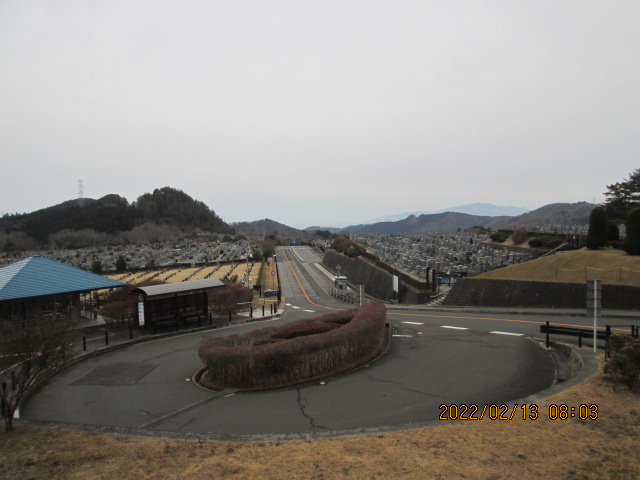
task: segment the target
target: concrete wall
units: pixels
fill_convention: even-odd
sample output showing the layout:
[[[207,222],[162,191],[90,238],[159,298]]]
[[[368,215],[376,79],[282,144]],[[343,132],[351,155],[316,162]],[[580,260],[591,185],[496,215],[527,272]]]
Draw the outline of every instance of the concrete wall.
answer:
[[[335,273],[337,265],[341,265],[340,274],[346,276],[350,285],[364,285],[365,294],[384,301],[397,301],[400,303],[415,304],[426,303],[431,299],[431,293],[421,292],[401,282],[398,296],[393,290],[392,275],[384,270],[374,265],[366,259],[361,257],[351,258],[331,250],[327,250],[323,258],[323,264],[331,271]]]
[[[586,308],[586,284],[580,284],[549,282],[533,282],[466,278],[454,285],[444,300],[443,305],[452,306],[470,306],[540,308],[552,307],[557,308]],[[640,310],[640,287],[608,285],[602,285],[602,309],[613,309]]]

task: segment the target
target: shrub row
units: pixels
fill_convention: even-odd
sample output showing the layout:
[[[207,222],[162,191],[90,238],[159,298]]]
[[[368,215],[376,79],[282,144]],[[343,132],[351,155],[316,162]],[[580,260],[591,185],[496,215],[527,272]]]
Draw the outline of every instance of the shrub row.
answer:
[[[552,249],[557,247],[561,245],[564,241],[556,237],[550,236],[543,236],[539,237],[534,237],[528,241],[529,246],[533,248],[543,248]]]
[[[318,378],[342,371],[351,366],[367,360],[382,348],[384,340],[386,309],[382,303],[370,302],[355,310],[306,319],[281,327],[270,327],[243,334],[205,340],[198,349],[198,353],[207,370],[200,381],[206,385],[222,388],[259,389],[282,387]],[[278,337],[284,332],[293,330],[292,325],[300,331],[330,329],[321,333],[304,335],[285,340]],[[329,327],[318,327],[322,323]]]
[[[502,231],[498,231],[491,234],[490,237],[494,242],[502,243],[506,241],[509,237],[508,233]]]

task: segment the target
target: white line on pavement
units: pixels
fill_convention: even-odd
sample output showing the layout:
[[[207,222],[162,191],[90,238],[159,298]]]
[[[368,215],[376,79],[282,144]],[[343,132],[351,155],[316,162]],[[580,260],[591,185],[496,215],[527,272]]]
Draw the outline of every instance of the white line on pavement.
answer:
[[[441,328],[453,329],[462,330],[467,330],[469,329],[465,327],[449,326],[448,326],[444,325],[446,326],[441,326]]]
[[[496,334],[504,335],[519,336],[523,336],[524,334],[508,332],[496,331],[492,331],[489,333]]]
[[[405,324],[416,325],[424,325],[424,323],[419,322],[404,321],[401,323]]]

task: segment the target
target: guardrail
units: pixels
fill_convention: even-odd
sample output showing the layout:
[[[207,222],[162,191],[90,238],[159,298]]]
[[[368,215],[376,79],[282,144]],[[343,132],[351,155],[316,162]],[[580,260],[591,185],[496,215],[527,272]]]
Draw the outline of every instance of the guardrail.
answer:
[[[594,332],[593,328],[574,327],[555,325],[551,325],[548,320],[544,325],[540,325],[540,332],[546,334],[546,347],[549,348],[549,335],[553,334],[574,336],[578,337],[578,345],[581,349],[583,338],[594,338]],[[596,338],[607,341],[611,334],[612,325],[606,325],[604,330],[596,330]],[[639,338],[640,326],[636,325],[614,325],[616,329],[627,327],[630,329],[630,335],[635,338]]]

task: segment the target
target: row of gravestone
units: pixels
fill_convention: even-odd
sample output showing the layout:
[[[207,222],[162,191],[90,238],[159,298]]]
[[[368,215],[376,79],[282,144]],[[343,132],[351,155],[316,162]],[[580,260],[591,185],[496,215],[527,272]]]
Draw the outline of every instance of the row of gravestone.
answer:
[[[435,268],[437,272],[464,273],[470,276],[502,266],[510,265],[530,260],[536,257],[536,253],[520,252],[493,248],[483,243],[489,236],[465,232],[456,234],[428,234],[418,235],[414,234],[385,236],[381,235],[358,235],[356,241],[371,251],[384,262],[424,279],[428,268]]]
[[[253,253],[257,246],[252,242],[244,240],[237,243],[211,242],[183,242],[178,246],[172,243],[160,243],[145,245],[129,245],[105,247],[96,247],[77,249],[33,251],[25,252],[18,257],[14,257],[1,259],[3,266],[37,254],[68,265],[87,270],[91,270],[96,260],[100,261],[103,272],[116,271],[116,263],[119,257],[125,258],[127,269],[142,268],[146,266],[163,267],[168,267],[180,264],[196,264],[222,262],[245,259]]]

